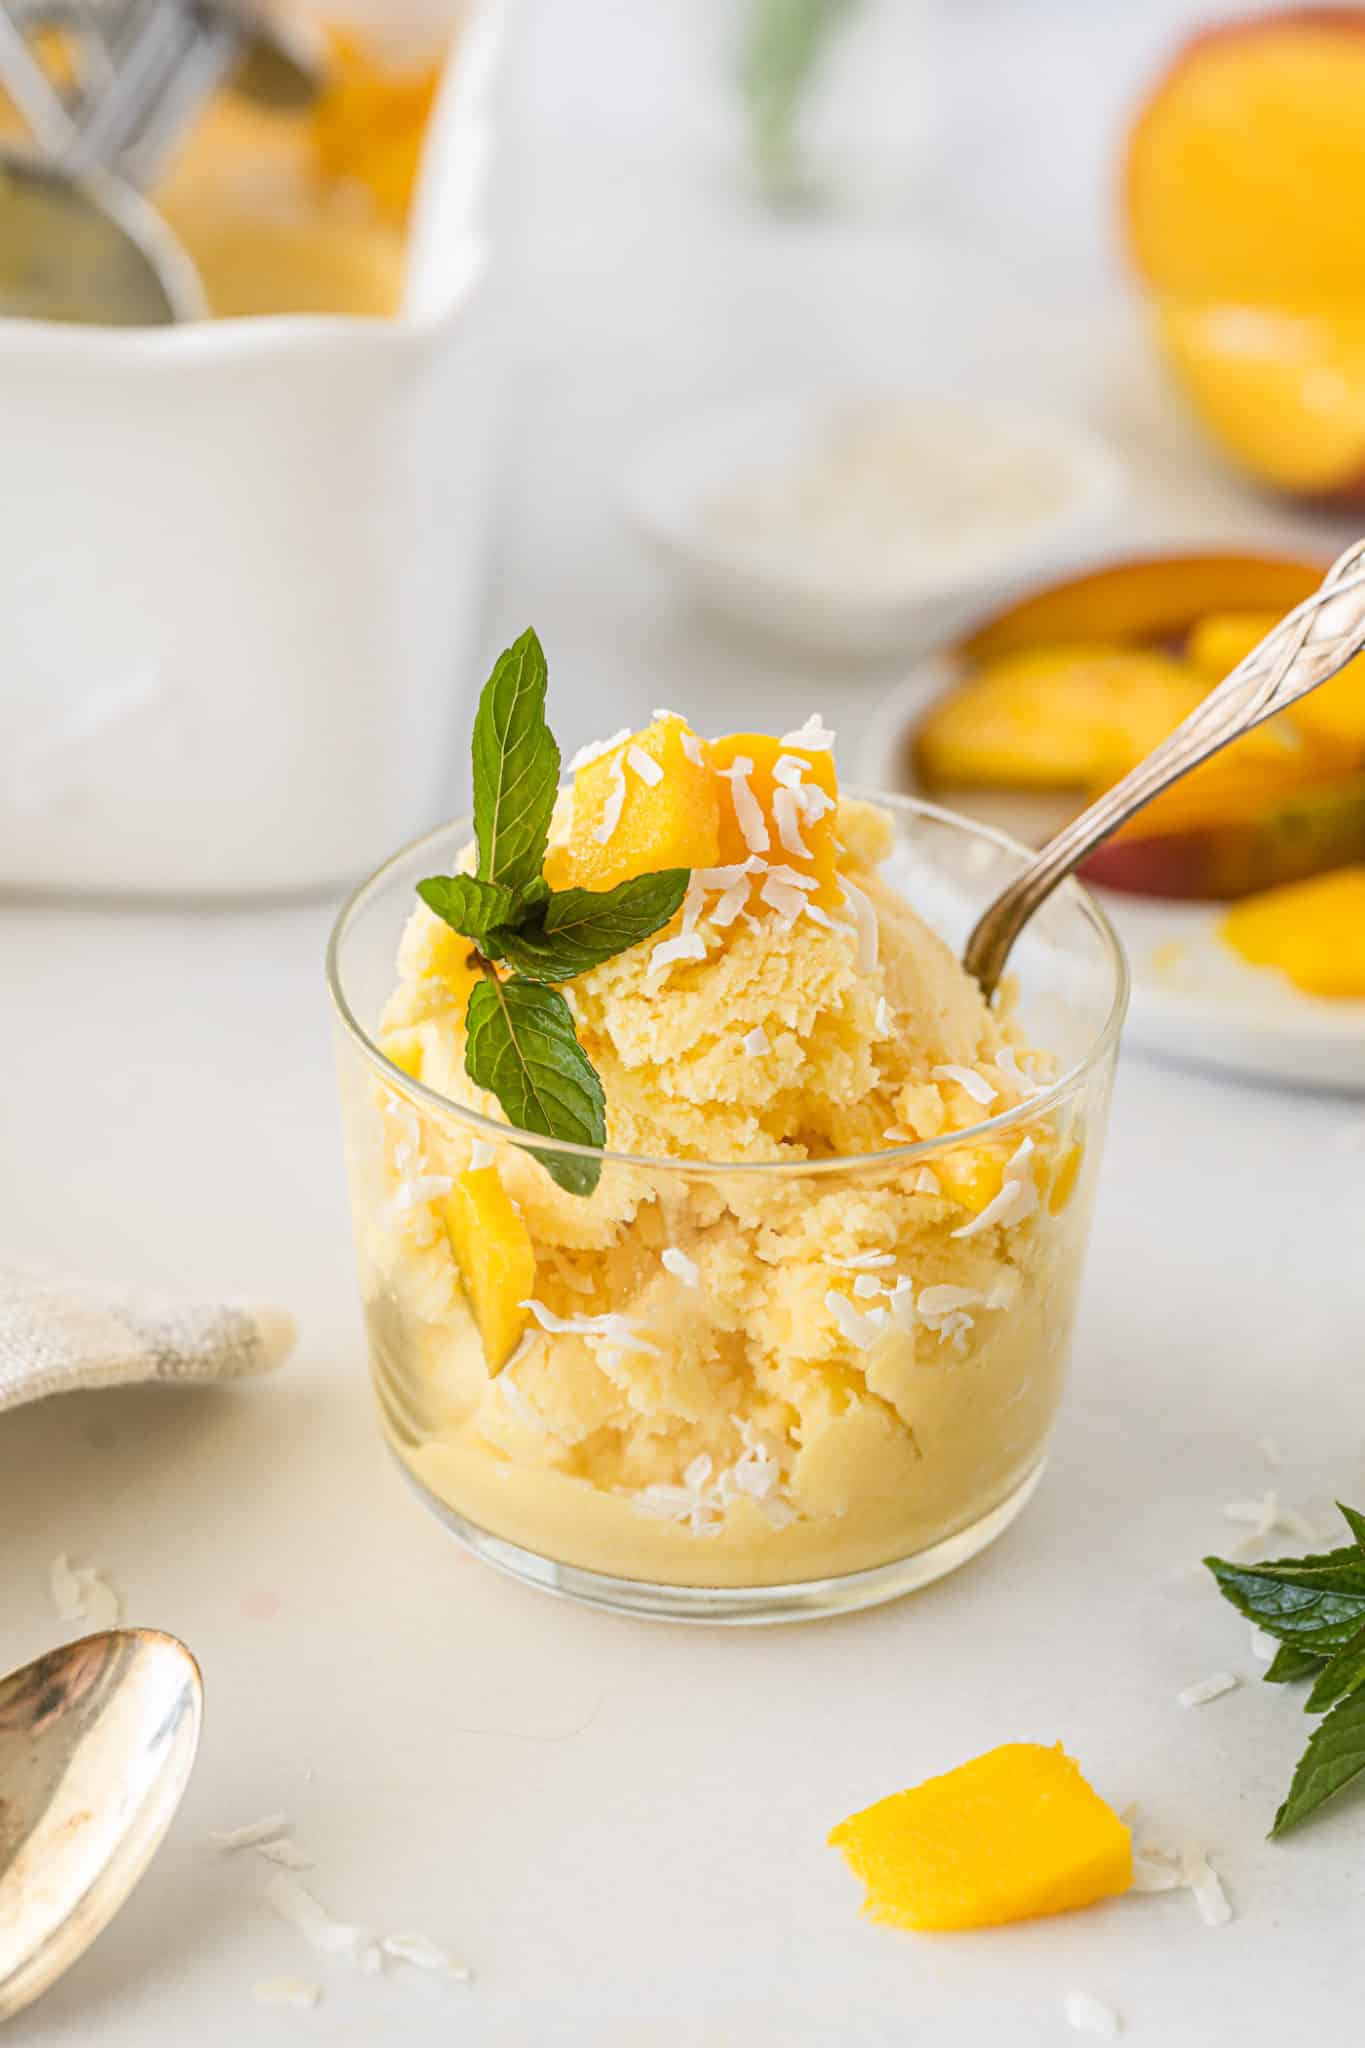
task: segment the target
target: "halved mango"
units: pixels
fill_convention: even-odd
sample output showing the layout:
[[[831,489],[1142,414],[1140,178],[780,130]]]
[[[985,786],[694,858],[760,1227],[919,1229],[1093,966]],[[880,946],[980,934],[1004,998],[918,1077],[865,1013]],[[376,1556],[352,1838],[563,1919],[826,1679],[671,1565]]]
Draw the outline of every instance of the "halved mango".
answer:
[[[1017,652],[986,663],[931,710],[916,739],[917,770],[930,786],[965,785],[1041,789],[1106,785],[1165,738],[1201,701],[1207,685],[1189,666],[1158,652],[1098,646],[1060,647]]]
[[[863,1911],[882,1924],[926,1930],[950,1930],[996,1925],[1080,1908],[1129,1890],[1133,1879],[1131,1833],[1086,1781],[1061,1746],[1005,1744],[939,1777],[880,1801],[839,1824],[829,1837],[868,1888]]]
[[[723,864],[742,862],[751,852],[819,881],[810,899],[828,910],[844,901],[837,877],[839,847],[834,828],[838,788],[832,752],[786,744],[772,735],[740,732],[711,742],[711,760],[720,782],[720,859]],[[784,759],[801,764],[800,784],[820,790],[830,806],[817,818],[803,818],[793,790],[777,780],[775,772]],[[753,764],[743,779],[757,804],[760,823],[758,838],[768,845],[752,845],[742,826],[739,807],[745,801],[734,780],[723,775],[743,759]]]
[[[1298,989],[1329,998],[1365,998],[1365,865],[1346,867],[1249,898],[1224,915],[1219,935],[1236,952],[1251,963],[1279,968]]]
[[[603,892],[634,876],[665,869],[715,866],[720,857],[722,787],[712,770],[706,746],[682,719],[669,714],[580,769],[574,779],[571,827],[563,844],[551,847],[544,864],[545,879],[557,890],[575,886]],[[656,782],[631,764],[632,750],[660,770]]]
[[[496,1375],[515,1351],[526,1325],[526,1310],[520,1305],[534,1293],[536,1259],[526,1224],[492,1165],[457,1174],[452,1191],[438,1203],[467,1298],[480,1333],[490,1374]]]
[[[1004,654],[1078,642],[1113,649],[1115,644],[1158,643],[1181,638],[1200,617],[1215,611],[1267,610],[1282,613],[1308,596],[1320,581],[1325,565],[1281,556],[1198,553],[1180,556],[1135,558],[1059,582],[1017,601],[983,621],[962,644],[959,652],[970,662],[983,663]]]
[[[1289,722],[1323,750],[1337,751],[1350,765],[1365,764],[1365,657],[1357,656],[1336,676],[1299,701],[1286,716]],[[1282,615],[1258,612],[1212,614],[1198,623],[1192,631],[1187,646],[1188,659],[1214,682],[1221,679],[1263,639]]]
[[[1123,832],[1099,848],[1084,864],[1085,879],[1121,891],[1181,899],[1230,900],[1365,859],[1365,776],[1299,790],[1268,789],[1259,808],[1247,804],[1249,785],[1244,780],[1235,802],[1223,807],[1222,816],[1181,813],[1178,785]]]

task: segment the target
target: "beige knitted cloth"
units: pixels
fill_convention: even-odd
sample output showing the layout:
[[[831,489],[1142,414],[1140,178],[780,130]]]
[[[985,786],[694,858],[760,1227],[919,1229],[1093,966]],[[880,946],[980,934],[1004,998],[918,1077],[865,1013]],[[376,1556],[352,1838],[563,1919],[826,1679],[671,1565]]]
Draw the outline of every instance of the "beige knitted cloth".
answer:
[[[283,1363],[295,1343],[294,1319],[278,1309],[243,1304],[188,1302],[95,1288],[46,1266],[0,1257],[0,1412],[54,1393],[146,1381],[191,1382],[235,1378],[269,1371]]]

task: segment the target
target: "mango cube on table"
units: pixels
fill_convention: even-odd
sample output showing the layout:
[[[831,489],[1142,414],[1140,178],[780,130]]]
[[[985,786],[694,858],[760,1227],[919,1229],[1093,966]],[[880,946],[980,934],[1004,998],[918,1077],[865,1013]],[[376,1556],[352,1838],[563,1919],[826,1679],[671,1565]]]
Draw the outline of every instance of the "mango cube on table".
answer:
[[[1088,1784],[1061,1746],[1010,1743],[911,1789],[890,1796],[841,1822],[829,1836],[867,1887],[865,1913],[882,1924],[922,1930],[953,1930],[990,1926],[1072,1910],[1129,1890],[1133,1876],[1130,1831]]]

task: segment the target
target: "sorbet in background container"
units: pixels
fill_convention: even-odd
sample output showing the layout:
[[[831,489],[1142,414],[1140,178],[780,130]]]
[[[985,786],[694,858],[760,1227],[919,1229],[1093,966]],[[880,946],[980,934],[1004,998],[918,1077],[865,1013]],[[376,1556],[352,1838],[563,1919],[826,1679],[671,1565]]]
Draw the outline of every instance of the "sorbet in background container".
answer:
[[[677,925],[569,985],[577,1032],[606,1086],[609,1146],[597,1191],[586,1199],[556,1186],[541,1160],[558,1147],[500,1124],[462,1069],[467,944],[414,902],[418,879],[455,868],[470,827],[457,823],[398,856],[351,899],[334,936],[331,960],[359,1261],[379,1406],[388,1440],[420,1494],[475,1551],[525,1579],[611,1608],[684,1619],[763,1621],[838,1611],[888,1599],[952,1570],[1009,1525],[1036,1485],[1061,1394],[1127,979],[1115,939],[1086,894],[1070,884],[1035,918],[1013,962],[1017,994],[1002,1025],[956,962],[970,923],[1025,858],[1010,842],[923,805],[839,801],[841,862],[832,912],[758,860],[752,877],[700,873]]]

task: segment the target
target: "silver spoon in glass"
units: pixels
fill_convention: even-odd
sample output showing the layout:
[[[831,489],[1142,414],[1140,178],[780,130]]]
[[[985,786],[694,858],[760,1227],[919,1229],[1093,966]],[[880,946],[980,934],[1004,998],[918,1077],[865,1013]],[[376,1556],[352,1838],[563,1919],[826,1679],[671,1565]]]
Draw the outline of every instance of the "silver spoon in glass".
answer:
[[[1334,563],[1318,589],[1289,613],[1150,755],[1053,837],[980,917],[967,940],[962,960],[989,1000],[993,997],[1012,947],[1026,923],[1062,881],[1100,845],[1155,797],[1227,744],[1299,700],[1335,674],[1365,646],[1365,542],[1354,542]]]
[[[16,2014],[49,1987],[87,1948],[123,1905],[148,1866],[177,1809],[191,1773],[202,1722],[203,1682],[193,1656],[176,1638],[151,1630],[119,1630],[93,1635],[58,1649],[0,1680],[0,2023]]]

